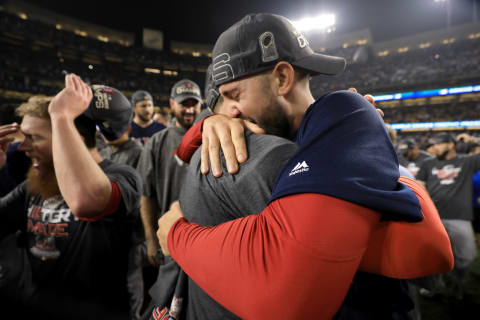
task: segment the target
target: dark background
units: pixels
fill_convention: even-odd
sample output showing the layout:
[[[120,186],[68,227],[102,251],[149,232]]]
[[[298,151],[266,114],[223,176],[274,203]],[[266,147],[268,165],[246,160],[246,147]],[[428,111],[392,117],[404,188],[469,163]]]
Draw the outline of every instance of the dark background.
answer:
[[[181,0],[161,1],[144,1],[140,0],[126,1],[119,0],[114,2],[83,0],[70,1],[26,0],[26,2],[69,16],[123,31],[135,32],[137,39],[141,39],[141,31],[143,27],[162,30],[166,40],[213,44],[220,33],[248,13],[269,12],[283,15],[292,20],[297,20],[303,17],[317,15],[321,13],[335,13],[337,22],[336,33],[341,34],[369,27],[375,41],[383,41],[422,32],[447,27],[447,3],[430,0],[272,0],[265,1],[257,0],[238,0],[234,1],[216,0],[190,1]],[[451,26],[453,26],[473,21],[473,2],[476,1],[477,17],[480,5],[480,0],[450,0]]]

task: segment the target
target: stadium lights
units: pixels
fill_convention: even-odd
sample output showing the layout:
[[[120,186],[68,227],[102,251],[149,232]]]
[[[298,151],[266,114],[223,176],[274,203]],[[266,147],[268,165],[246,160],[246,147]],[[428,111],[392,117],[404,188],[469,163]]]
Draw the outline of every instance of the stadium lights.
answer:
[[[292,21],[292,24],[298,29],[302,31],[321,30],[319,31],[331,32],[335,27],[335,23],[336,23],[334,14],[324,14],[314,17],[310,17],[304,18],[300,20]]]
[[[451,95],[480,92],[480,84],[475,85],[458,87],[445,88],[417,91],[397,93],[379,95],[373,96],[376,102],[396,100],[400,100],[422,98]]]

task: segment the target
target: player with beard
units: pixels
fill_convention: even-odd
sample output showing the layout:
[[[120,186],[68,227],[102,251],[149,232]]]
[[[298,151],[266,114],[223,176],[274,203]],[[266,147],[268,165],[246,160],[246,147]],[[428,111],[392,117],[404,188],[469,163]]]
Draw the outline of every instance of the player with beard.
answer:
[[[156,269],[144,272],[151,275],[151,279],[145,279],[145,287],[149,288],[153,283],[157,274],[157,270],[162,258],[160,248],[156,234],[158,218],[166,212],[173,201],[177,200],[187,168],[187,165],[173,155],[173,152],[180,142],[185,133],[192,125],[200,112],[202,98],[199,86],[192,81],[184,79],[176,83],[171,90],[170,104],[174,120],[173,125],[153,135],[145,145],[138,164],[137,169],[143,179],[144,185],[144,192],[142,198],[140,211],[145,233],[147,257],[150,263]]]
[[[357,271],[375,230],[379,227],[380,220],[422,221],[419,202],[412,189],[421,194],[425,191],[409,178],[399,183],[398,162],[381,118],[363,97],[355,93],[344,91],[328,94],[315,101],[309,89],[309,74],[338,74],[345,66],[344,59],[313,53],[305,37],[295,29],[286,18],[269,14],[248,15],[223,33],[217,41],[213,51],[214,80],[227,106],[238,110],[244,117],[254,120],[260,126],[285,137],[295,138],[299,149],[279,174],[268,206],[262,213],[224,223],[215,227],[203,227],[184,220],[178,202],[159,221],[158,235],[164,254],[169,254],[193,280],[213,298],[238,316],[254,319],[304,318],[313,319],[373,317],[381,307],[381,314],[391,314],[404,303],[399,296],[394,304],[385,306],[368,296],[382,294],[382,290],[374,292],[368,287],[374,279],[367,274],[358,275]],[[203,124],[202,171],[207,172],[206,161],[209,153],[213,173],[220,177],[221,169],[218,153],[221,143],[229,171],[238,169],[228,164],[233,158],[246,161],[243,121],[216,115],[206,119]],[[443,229],[436,262],[441,272],[450,270],[452,263],[450,246]],[[209,215],[207,211],[197,215]]]
[[[472,176],[480,169],[480,154],[466,156],[458,155],[455,147],[456,139],[449,133],[439,133],[429,140],[432,145],[436,157],[424,161],[416,177],[421,182],[425,185],[437,208],[451,241],[455,260],[454,268],[452,272],[446,275],[434,277],[434,286],[428,290],[422,290],[421,293],[427,296],[432,296],[436,294],[445,295],[450,295],[457,299],[463,299],[463,289],[465,278],[477,253],[475,238],[472,224],[473,216],[472,194],[473,186]],[[463,137],[468,144],[473,138],[465,133],[456,138]]]
[[[132,96],[131,101],[133,109],[135,115],[131,124],[132,128],[129,136],[140,142],[144,145],[152,135],[159,131],[163,130],[166,127],[162,124],[153,120],[154,110],[153,98],[149,92],[142,90],[137,90]]]
[[[25,279],[31,278],[30,285],[14,291],[0,291],[3,307],[12,309],[16,318],[34,317],[44,319],[91,319],[97,317],[104,319],[127,319],[129,314],[128,294],[126,279],[130,241],[140,202],[141,190],[141,181],[134,169],[101,158],[95,144],[95,128],[97,124],[108,139],[116,139],[128,128],[133,113],[128,99],[116,89],[104,86],[93,86],[93,92],[77,75],[69,74],[65,80],[66,87],[52,99],[40,99],[28,102],[19,107],[18,112],[23,118],[20,129],[26,138],[20,146],[33,161],[26,181],[0,200],[0,215],[2,219],[2,228],[8,226],[10,234],[24,229],[24,240],[21,246],[25,251],[30,268],[25,270]],[[18,129],[18,125],[0,129],[0,137],[8,130]]]

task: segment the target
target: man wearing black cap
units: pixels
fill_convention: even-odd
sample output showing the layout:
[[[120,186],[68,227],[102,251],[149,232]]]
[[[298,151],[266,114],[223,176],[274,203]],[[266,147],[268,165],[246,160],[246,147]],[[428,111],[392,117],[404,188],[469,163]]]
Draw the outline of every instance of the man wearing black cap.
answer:
[[[132,128],[130,133],[130,137],[132,137],[136,140],[141,142],[143,146],[147,140],[154,134],[159,131],[164,129],[166,127],[160,123],[153,120],[154,111],[153,98],[149,92],[142,90],[137,90],[132,96],[131,101],[133,109],[135,115],[132,122]]]
[[[432,157],[431,154],[419,149],[417,143],[412,139],[407,139],[398,145],[397,152],[399,156],[399,163],[403,166],[407,168],[414,177],[415,177],[423,161]]]
[[[476,255],[476,249],[475,238],[472,225],[473,216],[472,199],[473,184],[472,179],[474,173],[480,169],[480,155],[462,156],[457,155],[455,146],[456,140],[450,133],[439,133],[429,140],[433,147],[436,157],[424,161],[418,173],[416,178],[425,185],[437,208],[443,223],[449,235],[452,245],[455,261],[454,270],[445,277],[440,277],[430,293],[423,291],[427,295],[436,293],[452,295],[459,300],[463,297],[463,283],[473,261]],[[461,135],[465,138],[472,138],[467,135]]]
[[[421,221],[419,202],[412,190],[400,182],[396,157],[382,120],[373,107],[360,95],[345,91],[328,94],[315,101],[309,89],[309,74],[336,74],[345,68],[344,59],[317,54],[312,51],[305,37],[294,28],[286,18],[269,14],[249,15],[223,33],[218,39],[213,51],[213,78],[228,108],[236,109],[245,118],[253,120],[268,133],[296,139],[298,150],[277,178],[270,203],[262,213],[224,223],[216,227],[202,227],[183,220],[179,204],[174,202],[169,213],[160,218],[158,235],[163,251],[171,256],[196,283],[223,306],[242,318],[274,319],[285,318],[307,318],[318,319],[359,315],[365,316],[384,305],[358,296],[357,285],[368,283],[370,278],[354,277],[373,231],[378,227],[380,217],[385,220]],[[210,159],[214,175],[221,176],[218,152],[221,140],[229,172],[238,170],[235,160],[246,161],[242,121],[217,115],[206,119],[203,124],[202,161],[212,152]],[[445,254],[438,262],[448,271],[451,263],[448,246]],[[391,304],[380,314],[392,316]],[[403,309],[405,301],[398,299],[396,305]],[[202,162],[202,171],[206,173],[208,164]],[[415,185],[414,181],[408,180],[406,184]],[[351,285],[351,295],[346,296]]]
[[[66,87],[52,99],[42,99],[23,104],[18,111],[23,118],[21,127],[13,126],[11,130],[21,130],[26,137],[20,147],[33,161],[26,181],[0,200],[0,214],[2,221],[2,233],[8,225],[8,231],[0,236],[9,239],[16,230],[24,231],[19,244],[24,258],[18,260],[18,267],[23,266],[21,278],[24,282],[0,288],[3,308],[13,307],[15,318],[33,317],[44,319],[128,319],[129,313],[126,279],[130,241],[140,202],[141,190],[141,181],[134,169],[102,159],[95,146],[95,125],[99,126],[103,134],[110,139],[118,138],[129,125],[132,117],[131,105],[126,97],[114,88],[99,86],[93,88],[94,93],[77,75],[69,74],[66,78]],[[2,267],[2,280],[14,271]]]
[[[180,142],[186,131],[191,127],[199,113],[202,99],[199,86],[191,80],[184,79],[176,83],[171,90],[170,105],[174,118],[174,125],[153,135],[150,140],[146,143],[137,168],[144,181],[144,193],[142,197],[141,216],[145,231],[147,251],[147,256],[151,264],[155,266],[159,264],[158,258],[159,248],[158,240],[155,233],[157,229],[156,220],[166,212],[173,201],[177,200],[186,170],[186,164],[173,156],[173,152]]]

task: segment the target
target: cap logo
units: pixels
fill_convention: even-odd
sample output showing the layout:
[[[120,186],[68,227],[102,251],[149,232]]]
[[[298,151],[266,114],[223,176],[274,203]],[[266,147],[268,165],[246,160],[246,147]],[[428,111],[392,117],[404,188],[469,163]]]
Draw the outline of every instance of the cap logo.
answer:
[[[109,109],[109,101],[112,100],[112,95],[106,92],[109,90],[105,90],[104,91],[105,87],[97,86],[95,88],[94,86],[95,91],[94,93],[95,105],[97,109]]]
[[[175,90],[177,95],[180,95],[186,93],[191,93],[196,95],[200,95],[200,90],[196,87],[195,87],[190,83],[185,83],[182,85],[178,86]]]
[[[278,52],[276,46],[274,36],[272,32],[268,31],[266,32],[265,32],[259,36],[259,41],[262,52],[262,61],[265,62],[270,62],[275,60],[279,58]]]
[[[214,82],[226,81],[234,79],[235,77],[233,69],[230,63],[231,59],[229,53],[223,53],[216,56],[213,60],[212,77]]]
[[[294,34],[297,40],[299,47],[303,49],[304,48],[310,45],[309,44],[309,43],[305,36],[296,30],[293,30],[293,34]]]

